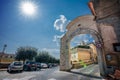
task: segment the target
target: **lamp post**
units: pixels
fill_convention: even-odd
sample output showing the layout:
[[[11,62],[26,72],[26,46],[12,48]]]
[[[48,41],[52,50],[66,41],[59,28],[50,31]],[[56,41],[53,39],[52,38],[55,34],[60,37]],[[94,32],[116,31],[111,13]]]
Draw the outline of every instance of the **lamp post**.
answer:
[[[2,53],[4,54],[4,52],[7,46],[7,44],[4,44]]]

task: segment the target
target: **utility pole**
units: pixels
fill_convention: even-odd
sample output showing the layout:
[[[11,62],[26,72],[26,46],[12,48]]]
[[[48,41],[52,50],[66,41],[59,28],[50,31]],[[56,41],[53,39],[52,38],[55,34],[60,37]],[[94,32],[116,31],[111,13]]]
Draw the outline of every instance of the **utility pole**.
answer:
[[[4,54],[5,50],[7,46],[7,44],[4,44],[2,53]]]

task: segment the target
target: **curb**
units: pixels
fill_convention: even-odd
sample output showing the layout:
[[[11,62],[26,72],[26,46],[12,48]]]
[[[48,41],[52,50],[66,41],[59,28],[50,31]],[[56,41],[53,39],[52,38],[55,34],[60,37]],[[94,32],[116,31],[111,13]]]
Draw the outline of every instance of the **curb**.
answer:
[[[7,69],[0,69],[0,71],[7,71]]]

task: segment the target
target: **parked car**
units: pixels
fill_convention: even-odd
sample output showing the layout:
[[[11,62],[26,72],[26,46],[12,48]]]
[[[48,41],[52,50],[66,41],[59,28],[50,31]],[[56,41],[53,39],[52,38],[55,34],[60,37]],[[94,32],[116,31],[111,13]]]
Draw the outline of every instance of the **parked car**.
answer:
[[[48,68],[48,65],[45,63],[41,63],[41,68]]]
[[[37,70],[37,66],[36,62],[30,61],[29,61],[25,63],[24,66],[24,70],[27,71],[32,71],[35,70],[33,71]]]
[[[8,66],[7,70],[10,74],[12,71],[17,71],[22,72],[23,70],[23,62],[19,61],[15,61],[13,62]]]
[[[37,67],[37,71],[39,69],[40,71],[41,67],[41,63],[37,62],[36,63]]]
[[[53,63],[53,67],[55,67],[59,65],[57,63]]]
[[[48,64],[48,68],[52,68],[53,67],[52,63],[48,63],[47,66]]]

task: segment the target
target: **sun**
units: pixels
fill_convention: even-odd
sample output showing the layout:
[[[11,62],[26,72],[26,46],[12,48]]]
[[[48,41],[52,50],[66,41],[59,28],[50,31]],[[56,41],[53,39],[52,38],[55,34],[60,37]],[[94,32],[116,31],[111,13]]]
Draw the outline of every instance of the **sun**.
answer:
[[[35,6],[31,3],[27,2],[23,4],[22,4],[21,8],[24,14],[25,13],[27,15],[34,15],[36,11],[35,10]]]
[[[34,2],[27,0],[29,1],[24,0],[26,1],[22,1],[20,4],[19,9],[20,7],[20,12],[23,16],[28,17],[35,17],[37,13],[37,8],[38,8],[36,4]]]

